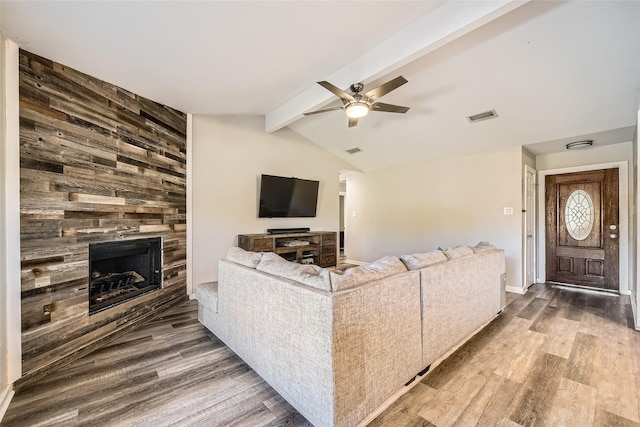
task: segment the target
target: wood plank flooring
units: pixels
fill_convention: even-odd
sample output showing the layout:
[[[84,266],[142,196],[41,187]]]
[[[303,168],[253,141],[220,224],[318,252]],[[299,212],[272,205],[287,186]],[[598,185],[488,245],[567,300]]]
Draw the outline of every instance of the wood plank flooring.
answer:
[[[548,285],[534,285],[525,296],[509,294],[508,306],[502,314],[445,360],[372,422],[370,426],[624,426],[640,426],[640,332],[634,330],[629,297],[581,291]]]
[[[18,389],[0,426],[221,426],[279,426],[284,425],[307,426],[311,425],[225,345],[203,327],[197,320],[197,301],[191,299],[139,329],[126,335],[109,345],[81,359],[71,366]]]
[[[508,294],[508,306],[500,316],[430,372],[372,422],[371,426],[640,426],[640,332],[633,330],[629,298],[569,290],[548,285],[534,285],[525,296]],[[197,321],[196,301],[188,301],[161,317],[64,369],[18,389],[1,426],[307,426],[307,422],[255,373]]]

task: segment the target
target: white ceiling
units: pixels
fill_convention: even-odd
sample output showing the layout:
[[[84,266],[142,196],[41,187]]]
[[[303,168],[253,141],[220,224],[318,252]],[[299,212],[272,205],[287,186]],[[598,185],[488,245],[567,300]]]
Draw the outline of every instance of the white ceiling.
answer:
[[[155,1],[1,1],[0,22],[4,34],[21,47],[190,114],[265,115],[267,131],[277,131],[284,125],[363,170],[374,170],[425,160],[522,145],[539,154],[563,150],[565,143],[578,139],[593,138],[596,146],[632,141],[640,98],[640,1],[531,2],[506,0],[486,1]],[[385,96],[381,101],[411,107],[407,115],[373,112],[352,129],[341,111],[303,117],[301,113],[336,104],[334,96],[314,82],[325,79],[345,89],[353,82],[365,82],[365,91],[401,74],[410,82]],[[496,119],[470,124],[466,116],[493,109],[499,114]],[[359,146],[361,152],[350,156],[344,150]]]

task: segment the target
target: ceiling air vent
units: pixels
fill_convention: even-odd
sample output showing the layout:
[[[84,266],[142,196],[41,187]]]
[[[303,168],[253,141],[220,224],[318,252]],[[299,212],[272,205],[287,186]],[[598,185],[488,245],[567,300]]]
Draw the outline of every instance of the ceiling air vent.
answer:
[[[356,147],[353,148],[345,150],[346,152],[350,154],[354,154],[363,151],[360,148]]]
[[[470,116],[467,117],[470,123],[475,123],[475,122],[494,118],[498,117],[498,116],[495,110],[492,110],[488,111],[477,114]]]

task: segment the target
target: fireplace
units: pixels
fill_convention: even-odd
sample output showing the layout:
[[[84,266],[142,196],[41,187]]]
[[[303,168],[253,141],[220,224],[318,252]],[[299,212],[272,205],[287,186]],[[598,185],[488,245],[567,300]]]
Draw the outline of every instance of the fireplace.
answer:
[[[162,288],[163,275],[162,270],[162,237],[153,238],[89,244],[89,314],[93,314],[151,291]]]

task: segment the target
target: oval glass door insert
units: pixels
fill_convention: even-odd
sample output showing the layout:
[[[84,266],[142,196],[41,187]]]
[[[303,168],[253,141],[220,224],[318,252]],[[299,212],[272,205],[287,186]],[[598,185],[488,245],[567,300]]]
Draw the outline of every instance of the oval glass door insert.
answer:
[[[568,233],[575,239],[580,241],[586,239],[590,233],[593,227],[595,217],[594,206],[591,198],[587,192],[583,190],[575,190],[568,197],[565,210],[565,221]]]

